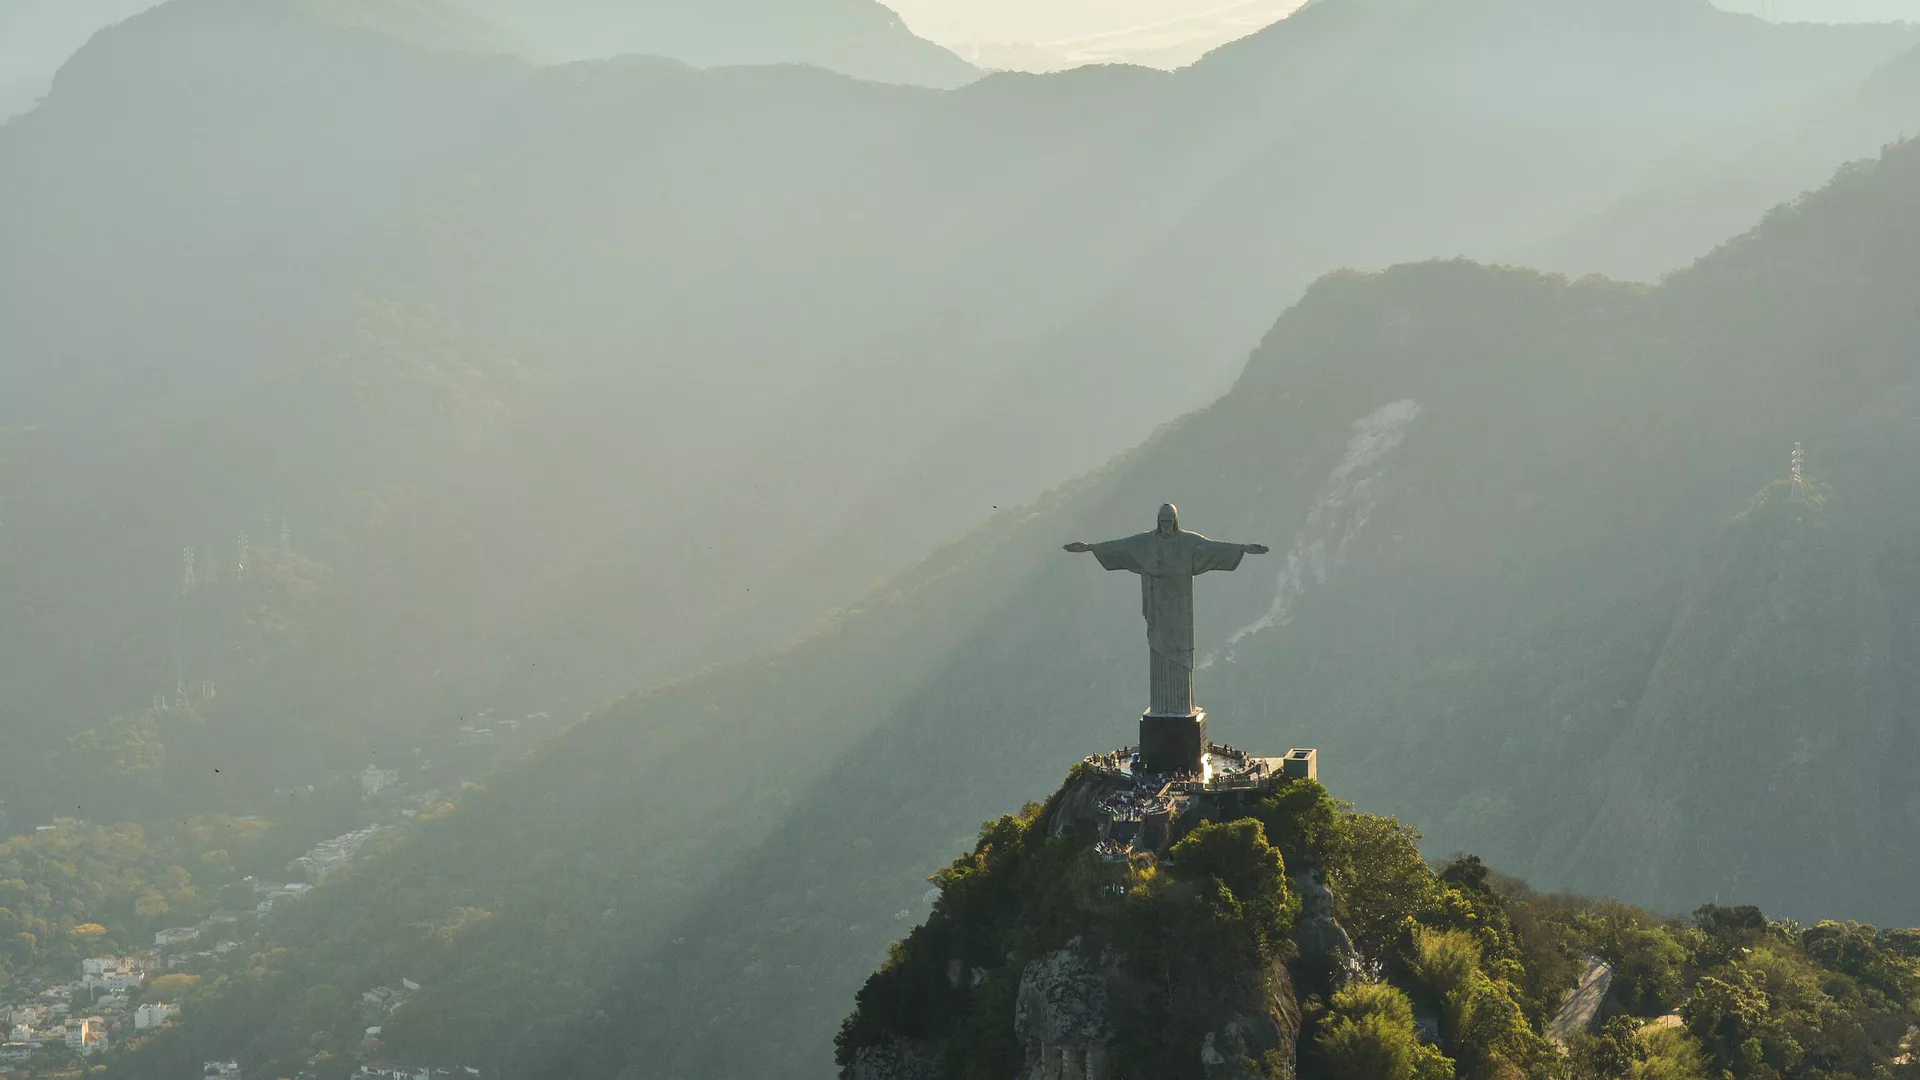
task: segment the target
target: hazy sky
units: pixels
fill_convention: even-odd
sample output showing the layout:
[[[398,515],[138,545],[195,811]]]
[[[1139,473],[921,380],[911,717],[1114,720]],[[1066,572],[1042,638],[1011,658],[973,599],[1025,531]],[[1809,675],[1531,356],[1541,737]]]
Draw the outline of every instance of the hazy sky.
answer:
[[[920,35],[946,41],[1020,42],[1046,45],[1101,35],[1150,34],[1172,25],[1191,29],[1216,28],[1221,41],[1246,33],[1246,27],[1267,25],[1299,6],[1300,0],[894,0],[890,3]]]
[[[1170,67],[1188,63],[1214,47],[1255,32],[1295,11],[1305,0],[886,0],[916,32],[990,66],[1031,66],[1022,59],[1045,65],[1048,57],[1060,65],[1122,60]],[[1714,0],[1720,7],[1782,21],[1920,21],[1920,0]],[[979,55],[968,46],[981,43],[1038,47],[1028,56],[1011,53]]]

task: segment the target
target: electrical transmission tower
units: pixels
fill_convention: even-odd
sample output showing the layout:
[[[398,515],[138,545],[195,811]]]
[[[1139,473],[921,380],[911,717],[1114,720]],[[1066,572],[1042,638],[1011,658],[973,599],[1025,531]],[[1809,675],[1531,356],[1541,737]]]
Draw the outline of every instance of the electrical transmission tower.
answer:
[[[1790,476],[1793,498],[1804,500],[1805,492],[1805,456],[1803,444],[1796,442],[1792,450]]]

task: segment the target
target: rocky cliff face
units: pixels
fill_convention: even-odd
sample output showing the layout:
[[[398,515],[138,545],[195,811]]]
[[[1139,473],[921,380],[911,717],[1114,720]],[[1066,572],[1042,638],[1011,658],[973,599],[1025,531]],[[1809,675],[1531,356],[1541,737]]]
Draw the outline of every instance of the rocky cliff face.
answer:
[[[1110,950],[1095,958],[1080,937],[1063,947],[1027,963],[1023,968],[1013,1016],[1014,1033],[1025,1053],[1020,1080],[1114,1080],[1121,1075],[1117,1068],[1115,1000],[1141,998],[1148,990],[1127,974],[1125,958]],[[1279,1007],[1251,1013],[1209,1009],[1218,1021],[1191,1049],[1208,1080],[1255,1080],[1260,1077],[1290,1077],[1299,1020],[1290,978],[1284,965],[1272,965],[1261,997]],[[1287,1062],[1287,1072],[1262,1071],[1270,1054]]]
[[[1023,968],[1013,1017],[1014,1031],[1025,1050],[1026,1064],[1021,1080],[1105,1080],[1111,1075],[1108,1062],[1113,1035],[1110,983],[1118,974],[1112,957],[1090,958],[1082,939],[1074,938],[1067,946],[1031,961]]]

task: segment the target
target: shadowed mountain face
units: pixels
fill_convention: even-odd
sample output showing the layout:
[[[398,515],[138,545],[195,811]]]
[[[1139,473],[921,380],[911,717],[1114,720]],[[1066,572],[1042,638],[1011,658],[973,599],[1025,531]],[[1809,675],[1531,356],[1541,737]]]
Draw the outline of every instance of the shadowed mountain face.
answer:
[[[1093,474],[942,548],[795,647],[619,701],[290,916],[280,975],[264,975],[230,1031],[185,1029],[159,1042],[146,1066],[190,1060],[221,1035],[274,1062],[273,1017],[299,1000],[286,986],[374,984],[403,968],[427,986],[386,1030],[390,1045],[421,1056],[497,1061],[506,1075],[828,1075],[828,1041],[852,990],[905,920],[924,914],[925,877],[996,809],[1048,785],[1068,760],[1131,739],[1147,677],[1135,585],[1058,546],[1142,530],[1162,499],[1179,501],[1184,525],[1275,552],[1199,582],[1200,693],[1219,739],[1253,749],[1316,745],[1334,792],[1432,825],[1433,852],[1470,847],[1540,879],[1682,909],[1710,899],[1911,923],[1912,733],[1915,502],[1905,482],[1920,458],[1912,341],[1919,331],[1920,145],[1904,144],[1654,289],[1446,262],[1327,277],[1273,327],[1231,392]],[[530,1024],[523,994],[533,985],[571,1000],[632,1003],[597,1018],[582,1006]],[[451,946],[431,931],[466,909],[483,912]],[[1808,447],[1811,482],[1782,482],[1796,440]]]

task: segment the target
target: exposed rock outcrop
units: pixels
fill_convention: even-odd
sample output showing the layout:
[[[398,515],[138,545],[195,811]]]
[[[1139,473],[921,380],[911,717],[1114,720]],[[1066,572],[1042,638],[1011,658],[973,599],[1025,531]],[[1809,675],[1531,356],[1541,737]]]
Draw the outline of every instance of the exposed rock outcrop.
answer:
[[[1300,1020],[1285,968],[1276,966],[1273,973],[1276,983],[1278,1011],[1270,1015],[1238,1015],[1231,1018],[1217,1031],[1208,1032],[1199,1050],[1207,1080],[1293,1080],[1297,1070],[1297,1039]],[[1278,1062],[1278,1071],[1258,1071],[1258,1065]]]
[[[857,1051],[853,1062],[846,1074],[849,1080],[932,1080],[939,1075],[942,1055],[939,1047],[920,1040],[897,1037],[879,1045],[864,1047]]]
[[[1032,961],[1023,970],[1014,1012],[1015,1035],[1026,1047],[1026,1067],[1021,1080],[1105,1080],[1112,1025],[1109,985],[1112,973],[1083,955],[1081,942],[1076,937],[1067,947]]]
[[[1326,971],[1336,985],[1344,984],[1347,977],[1357,968],[1359,955],[1349,935],[1337,920],[1333,895],[1316,869],[1289,877],[1289,885],[1301,899],[1302,907],[1295,933],[1302,959]]]

